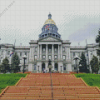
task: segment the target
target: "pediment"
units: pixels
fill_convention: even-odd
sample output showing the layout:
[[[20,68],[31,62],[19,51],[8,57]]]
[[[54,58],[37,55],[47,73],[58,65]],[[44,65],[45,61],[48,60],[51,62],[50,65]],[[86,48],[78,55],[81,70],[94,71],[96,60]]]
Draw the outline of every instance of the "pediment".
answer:
[[[53,41],[57,42],[61,42],[61,40],[53,37],[47,37],[43,39],[38,40],[42,42],[50,41],[54,42]]]

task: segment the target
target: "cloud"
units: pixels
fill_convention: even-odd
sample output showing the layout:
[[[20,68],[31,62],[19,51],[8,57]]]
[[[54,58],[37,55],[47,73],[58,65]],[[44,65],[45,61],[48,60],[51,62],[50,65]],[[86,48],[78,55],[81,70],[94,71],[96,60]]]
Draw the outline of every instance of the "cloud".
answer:
[[[72,41],[76,41],[77,42],[85,40],[83,39],[87,39],[91,37],[92,37],[96,38],[95,37],[98,33],[98,32],[100,25],[100,24],[96,24],[91,23],[87,24],[83,29],[80,29],[75,32],[69,36],[69,39]],[[92,42],[92,41],[91,40],[91,42]]]

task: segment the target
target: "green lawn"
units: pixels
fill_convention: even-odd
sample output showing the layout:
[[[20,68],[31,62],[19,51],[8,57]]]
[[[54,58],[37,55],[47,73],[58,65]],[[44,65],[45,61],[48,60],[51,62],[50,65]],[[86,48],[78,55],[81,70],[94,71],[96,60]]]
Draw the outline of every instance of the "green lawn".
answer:
[[[89,74],[91,73],[87,74],[83,73],[85,74],[75,74],[76,77],[80,77],[90,86],[98,86],[100,89],[100,74]]]
[[[22,77],[24,77],[28,74],[20,74],[18,73],[14,74],[16,73],[13,73],[9,74],[0,74],[0,93],[2,88],[3,89],[7,87],[5,86],[10,86],[15,85],[18,80]]]

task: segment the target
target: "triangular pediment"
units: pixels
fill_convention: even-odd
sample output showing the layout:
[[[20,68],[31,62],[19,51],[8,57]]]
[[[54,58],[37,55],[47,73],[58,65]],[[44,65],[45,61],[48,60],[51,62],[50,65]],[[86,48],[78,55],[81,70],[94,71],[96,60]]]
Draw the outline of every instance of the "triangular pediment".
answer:
[[[53,37],[47,37],[45,38],[38,40],[42,42],[46,41],[44,42],[49,41],[50,41],[54,42],[52,41],[57,42],[61,42],[61,40]]]

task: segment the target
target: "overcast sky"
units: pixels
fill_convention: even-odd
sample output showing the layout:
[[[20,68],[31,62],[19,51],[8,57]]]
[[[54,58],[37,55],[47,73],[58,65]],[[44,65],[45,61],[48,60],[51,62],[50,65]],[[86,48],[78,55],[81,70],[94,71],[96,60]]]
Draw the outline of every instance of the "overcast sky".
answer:
[[[31,40],[37,40],[43,26],[43,25],[48,18],[49,11],[52,15],[52,18],[55,22],[58,28],[58,33],[61,34],[61,38],[64,40],[69,40],[71,41],[71,45],[76,46],[77,46],[79,41],[82,46],[86,45],[86,38],[88,44],[93,43],[95,43],[95,38],[98,33],[98,31],[100,27],[100,0],[0,0],[0,39],[1,37],[0,43],[8,43],[13,44],[16,38],[16,43],[17,47],[21,42],[23,46],[29,46],[30,39]]]

